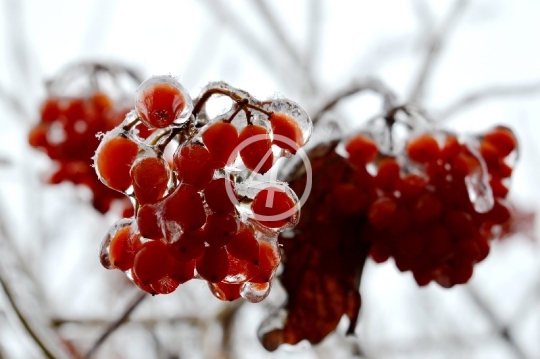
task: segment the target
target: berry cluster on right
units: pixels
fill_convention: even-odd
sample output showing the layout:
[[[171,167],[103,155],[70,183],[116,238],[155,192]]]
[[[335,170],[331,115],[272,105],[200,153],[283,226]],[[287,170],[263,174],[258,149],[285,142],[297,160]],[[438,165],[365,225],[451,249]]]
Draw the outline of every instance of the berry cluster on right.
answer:
[[[336,188],[336,199],[351,195],[359,200],[353,202],[336,200],[336,205],[341,212],[350,213],[363,210],[367,220],[361,229],[360,238],[372,243],[370,255],[377,262],[384,262],[392,256],[399,270],[412,272],[417,283],[422,287],[433,281],[446,288],[466,283],[472,275],[474,264],[483,260],[488,254],[491,240],[501,235],[503,225],[510,219],[511,211],[505,200],[508,190],[506,182],[512,173],[511,161],[517,148],[516,137],[507,127],[497,127],[472,140],[460,141],[456,134],[445,132],[428,132],[415,135],[407,142],[404,153],[398,157],[381,156],[376,142],[367,135],[359,135],[352,138],[345,145],[348,159],[355,171],[352,181]]]

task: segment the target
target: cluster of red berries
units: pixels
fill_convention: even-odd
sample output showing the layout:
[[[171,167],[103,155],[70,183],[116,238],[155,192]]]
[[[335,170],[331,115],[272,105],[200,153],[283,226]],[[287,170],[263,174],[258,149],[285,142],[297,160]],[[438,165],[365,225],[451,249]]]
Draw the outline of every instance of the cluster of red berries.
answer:
[[[489,253],[489,241],[501,234],[501,228],[511,217],[510,209],[504,200],[509,190],[503,181],[510,177],[512,170],[508,158],[517,148],[515,136],[508,128],[498,127],[472,141],[461,141],[452,133],[424,133],[414,136],[408,141],[404,152],[398,157],[381,156],[376,142],[367,135],[358,135],[349,140],[345,147],[350,162],[355,171],[351,182],[336,187],[334,197],[336,208],[343,213],[364,212],[366,219],[360,233],[361,239],[372,242],[371,255],[376,262],[383,262],[392,256],[401,272],[411,270],[418,285],[423,286],[433,280],[445,288],[466,283],[472,275],[474,264],[483,260]]]
[[[89,188],[93,195],[92,203],[95,209],[101,213],[108,212],[113,201],[122,201],[124,206],[124,216],[131,216],[133,212],[131,204],[119,193],[108,188],[101,183],[92,167],[93,163],[92,157],[99,144],[98,134],[108,132],[123,121],[127,111],[121,99],[115,101],[104,92],[95,87],[82,91],[70,87],[70,82],[76,82],[80,80],[87,82],[96,75],[96,71],[106,69],[101,65],[95,64],[91,66],[74,66],[68,69],[52,81],[53,85],[59,83],[64,87],[60,90],[54,89],[42,105],[40,122],[31,129],[28,140],[30,145],[45,152],[56,165],[55,172],[49,177],[48,182],[52,184],[58,184],[62,182],[69,182]],[[140,125],[141,135],[149,131]],[[84,95],[72,96],[78,92],[84,92]]]
[[[123,123],[105,135],[95,154],[95,167],[100,178],[107,186],[130,197],[135,204],[135,218],[121,220],[112,227],[101,246],[101,262],[106,268],[123,270],[141,289],[153,294],[166,294],[175,290],[180,284],[197,277],[207,281],[211,291],[218,299],[231,301],[241,297],[253,302],[262,301],[268,294],[281,257],[276,239],[281,230],[295,225],[299,217],[298,199],[285,183],[255,180],[271,169],[278,157],[291,155],[308,140],[311,129],[310,118],[296,103],[282,99],[259,102],[246,93],[222,83],[209,84],[194,102],[179,82],[173,76],[158,76],[143,82],[136,93],[135,110],[129,113]],[[229,97],[233,104],[227,112],[209,119],[205,104],[215,95]],[[145,140],[132,133],[138,123],[157,130]],[[168,146],[175,146],[171,164],[162,157]]]

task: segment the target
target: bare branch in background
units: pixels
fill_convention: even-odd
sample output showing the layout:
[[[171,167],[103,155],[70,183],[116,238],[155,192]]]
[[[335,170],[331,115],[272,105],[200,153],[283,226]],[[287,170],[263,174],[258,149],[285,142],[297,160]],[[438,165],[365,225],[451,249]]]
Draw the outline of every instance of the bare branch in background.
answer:
[[[255,6],[282,47],[303,74],[307,86],[311,94],[317,93],[317,84],[316,84],[309,67],[305,66],[299,52],[293,46],[283,28],[279,23],[278,20],[268,5],[265,0],[256,0],[253,2]]]
[[[505,342],[515,355],[518,359],[526,359],[527,357],[521,348],[511,335],[509,328],[501,325],[495,313],[472,286],[467,286],[467,292],[472,300],[489,321],[492,326],[496,331],[500,338]]]
[[[464,96],[453,103],[440,112],[438,116],[439,120],[445,120],[463,110],[480,102],[494,99],[502,97],[522,96],[540,94],[540,80],[525,84],[516,85],[494,86],[490,86],[483,89],[472,92]]]
[[[232,302],[226,307],[219,313],[218,312],[217,318],[221,323],[223,329],[222,346],[222,350],[223,358],[226,359],[234,358],[232,342],[233,326],[235,322],[236,315],[244,303],[244,300]]]
[[[22,103],[16,96],[10,93],[4,88],[0,84],[0,101],[4,102],[6,106],[10,107],[15,113],[19,115],[18,117],[24,121],[29,121],[31,117]]]
[[[203,326],[203,321],[198,316],[175,316],[177,317],[155,318],[140,320],[129,320],[125,323],[136,326],[153,327],[163,324],[171,324],[185,323],[194,326]],[[114,322],[100,319],[83,319],[61,318],[53,318],[51,323],[55,327],[60,327],[66,325],[73,324],[85,327],[111,327]]]
[[[428,42],[425,56],[421,66],[420,71],[413,83],[412,91],[408,97],[408,102],[417,103],[421,103],[425,95],[425,87],[431,76],[434,67],[437,62],[446,43],[453,29],[469,4],[470,0],[455,0],[455,3],[438,31],[435,32]]]
[[[68,358],[72,357],[61,342],[59,335],[50,327],[50,318],[47,317],[44,305],[46,303],[40,292],[40,288],[36,281],[25,266],[13,243],[11,236],[4,221],[5,217],[0,210],[0,285],[17,321],[21,324],[31,339],[42,352],[45,357],[55,359]]]
[[[86,354],[84,357],[88,359],[91,358],[108,337],[125,322],[131,314],[148,295],[145,291],[141,293],[137,290],[137,294],[132,302],[124,311],[117,320],[112,323],[102,334]]]
[[[367,91],[372,91],[379,94],[383,97],[384,109],[388,110],[396,106],[397,99],[395,95],[384,83],[377,79],[371,78],[360,80],[344,90],[336,94],[327,101],[319,110],[315,112],[312,118],[313,123],[317,123],[325,113],[331,110],[343,100],[351,96]]]
[[[308,38],[307,41],[307,47],[305,52],[304,65],[303,65],[307,72],[313,76],[313,72],[316,64],[316,61],[319,57],[319,52],[321,48],[323,31],[322,32],[323,14],[323,5],[322,0],[312,0],[308,2],[309,9],[308,12],[308,18],[307,22],[308,26],[307,33]]]
[[[421,28],[421,31],[427,34],[431,33],[431,32],[435,25],[435,17],[428,4],[425,0],[411,0],[413,10],[414,14],[418,20]]]
[[[205,3],[210,12],[223,24],[229,27],[245,46],[256,54],[262,63],[272,71],[277,72],[277,64],[275,60],[274,53],[264,46],[262,42],[258,40],[252,35],[252,31],[244,25],[243,21],[236,16],[230,11],[231,7],[225,5],[219,0],[204,0],[203,3]],[[282,75],[278,78],[282,79]]]

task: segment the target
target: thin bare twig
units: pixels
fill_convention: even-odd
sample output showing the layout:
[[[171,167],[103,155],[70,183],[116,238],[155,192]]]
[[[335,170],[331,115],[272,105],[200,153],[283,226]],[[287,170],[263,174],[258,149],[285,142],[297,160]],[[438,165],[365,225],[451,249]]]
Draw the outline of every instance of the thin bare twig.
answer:
[[[419,72],[413,84],[412,90],[408,98],[408,102],[417,103],[422,102],[424,95],[425,87],[430,78],[434,67],[447,41],[450,34],[460,17],[464,12],[470,0],[456,0],[452,8],[449,12],[440,29],[434,33],[432,37],[429,40],[427,46],[427,50]]]
[[[131,314],[148,295],[145,291],[144,293],[137,293],[137,295],[132,302],[124,311],[119,317],[119,318],[112,323],[102,334],[86,354],[85,357],[87,359],[91,358],[108,337],[126,321]]]
[[[57,359],[62,358],[70,358],[71,356],[61,344],[58,335],[48,324],[48,318],[43,315],[44,311],[36,305],[38,303],[25,303],[21,294],[28,296],[26,299],[40,302],[39,304],[43,305],[44,301],[37,292],[40,288],[35,284],[37,283],[24,264],[19,254],[13,244],[13,241],[4,221],[4,215],[0,209],[0,285],[15,316],[32,340],[42,352],[45,357]],[[10,276],[16,276],[18,285],[27,285],[26,289],[17,291],[13,286],[14,278],[10,280]],[[28,285],[32,286],[30,289]]]
[[[267,67],[273,71],[276,70],[276,64],[274,55],[267,47],[263,46],[263,42],[259,41],[252,35],[252,31],[245,27],[242,21],[231,12],[229,6],[225,6],[220,0],[205,0],[203,1],[218,20],[229,27],[245,46],[251,49]]]
[[[196,316],[175,316],[177,317],[163,318],[154,318],[142,320],[129,320],[124,324],[147,327],[154,327],[158,325],[166,323],[171,325],[179,323],[184,323],[196,326],[202,326],[203,324],[201,319]],[[101,319],[85,319],[63,318],[53,318],[51,322],[54,327],[59,327],[72,324],[87,327],[109,327],[113,325],[113,322]]]
[[[302,71],[305,82],[311,93],[317,93],[317,86],[309,68],[305,66],[299,53],[293,46],[289,40],[289,38],[283,29],[278,20],[268,5],[265,0],[255,0],[253,3],[282,47],[300,70]]]
[[[0,85],[0,101],[4,102],[8,106],[24,120],[28,122],[31,117],[24,106],[22,102],[14,95],[8,92],[5,88]]]
[[[236,316],[236,315],[242,306],[245,302],[244,300],[238,300],[240,301],[233,302],[217,315],[217,319],[220,320],[223,330],[222,344],[223,354],[224,358],[233,358],[232,337],[232,331]]]
[[[308,26],[307,35],[308,36],[307,43],[307,47],[305,53],[304,66],[309,74],[313,74],[314,68],[319,54],[322,36],[323,10],[322,0],[309,0],[308,20],[307,22]]]
[[[438,117],[441,121],[449,118],[459,112],[480,102],[502,97],[521,96],[532,95],[540,93],[540,80],[526,84],[490,86],[483,89],[472,92],[460,98],[440,112]]]
[[[495,314],[491,308],[484,301],[481,297],[476,290],[470,286],[467,288],[467,292],[472,300],[482,312],[496,330],[499,336],[508,346],[519,359],[526,359],[527,357],[521,348],[516,342],[512,336],[510,332],[508,327],[501,326]]]
[[[422,31],[431,31],[435,24],[435,18],[433,14],[425,0],[411,0],[412,4],[413,11],[420,24]]]
[[[383,97],[383,106],[385,110],[390,110],[391,108],[396,106],[397,99],[395,95],[384,83],[377,79],[371,78],[360,80],[349,87],[339,92],[332,97],[312,116],[313,123],[317,123],[325,113],[332,109],[343,100],[354,95],[367,91],[372,91],[379,94]]]

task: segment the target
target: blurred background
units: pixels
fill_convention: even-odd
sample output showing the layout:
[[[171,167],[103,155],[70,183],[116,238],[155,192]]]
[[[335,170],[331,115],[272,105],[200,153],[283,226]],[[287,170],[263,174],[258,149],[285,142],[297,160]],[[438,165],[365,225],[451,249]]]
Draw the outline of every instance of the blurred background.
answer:
[[[94,358],[540,358],[540,267],[539,228],[534,223],[534,215],[540,208],[540,45],[540,3],[536,0],[382,0],[378,1],[314,0],[239,0],[159,1],[95,0],[65,1],[0,0],[0,231],[0,358],[81,358],[95,346]],[[219,302],[211,294],[203,281],[191,281],[167,296],[148,297],[138,304],[140,291],[118,271],[107,271],[99,264],[98,247],[109,226],[119,218],[118,210],[102,215],[89,204],[90,192],[69,182],[52,186],[44,182],[53,165],[49,158],[28,145],[28,132],[39,120],[39,108],[47,95],[45,82],[57,76],[67,66],[82,61],[112,62],[132,67],[144,77],[174,73],[194,98],[209,81],[223,80],[261,99],[278,94],[294,100],[313,113],[337,93],[366,78],[379,79],[398,96],[398,103],[413,102],[423,107],[446,128],[461,132],[480,132],[500,123],[513,128],[522,146],[509,197],[519,210],[520,234],[494,243],[487,259],[477,265],[471,282],[448,290],[433,284],[419,289],[410,272],[400,274],[392,260],[379,265],[368,259],[361,286],[363,304],[355,337],[345,337],[346,319],[319,345],[284,346],[272,353],[266,352],[257,339],[257,327],[286,297],[277,283],[268,299],[260,304]],[[331,115],[345,132],[358,128],[381,109],[381,97],[369,92],[340,104]],[[99,337],[133,305],[129,320],[96,346]]]

